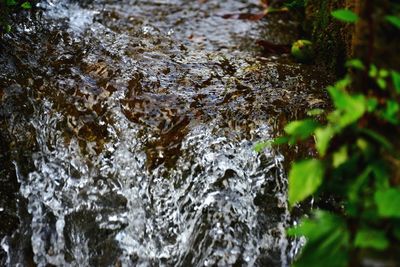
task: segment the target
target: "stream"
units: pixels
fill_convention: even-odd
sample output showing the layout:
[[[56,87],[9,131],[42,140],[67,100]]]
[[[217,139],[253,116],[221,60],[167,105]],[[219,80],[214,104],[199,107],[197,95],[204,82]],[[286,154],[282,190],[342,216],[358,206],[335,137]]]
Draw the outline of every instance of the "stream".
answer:
[[[303,115],[306,110],[324,106],[327,75],[318,66],[295,63],[288,55],[269,55],[256,45],[257,40],[263,39],[279,44],[289,44],[298,38],[299,23],[286,14],[272,15],[257,21],[224,18],[224,14],[261,12],[257,1],[121,0],[72,1],[48,0],[39,3],[41,11],[28,14],[11,32],[0,38],[0,183],[0,265],[5,266],[289,266],[305,240],[287,238],[284,230],[294,222],[288,210],[285,159],[280,152],[270,147],[257,154],[253,148],[257,142],[273,138],[288,121]]]

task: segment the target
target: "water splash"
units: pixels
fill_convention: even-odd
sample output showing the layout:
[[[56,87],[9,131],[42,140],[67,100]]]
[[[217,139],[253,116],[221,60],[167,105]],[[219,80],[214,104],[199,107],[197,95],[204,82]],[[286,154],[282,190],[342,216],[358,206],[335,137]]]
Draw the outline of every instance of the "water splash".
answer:
[[[15,151],[24,150],[23,156],[13,158],[22,202],[18,204],[20,223],[16,230],[2,239],[1,246],[8,256],[5,264],[12,266],[29,262],[42,266],[196,266],[288,266],[299,246],[298,241],[288,240],[284,230],[290,221],[286,200],[286,180],[283,168],[283,157],[274,149],[268,149],[257,155],[252,148],[257,141],[271,139],[281,123],[303,108],[320,104],[318,72],[290,62],[289,58],[264,58],[251,42],[264,30],[262,22],[231,21],[222,19],[220,13],[255,9],[254,5],[231,0],[223,6],[219,1],[172,1],[89,1],[82,4],[50,1],[40,4],[45,9],[39,31],[8,36],[4,41],[18,50],[4,52],[6,60],[2,60],[0,82],[6,89],[1,113],[11,127],[1,126],[12,135],[18,129],[16,142]],[[14,109],[22,103],[28,103],[31,111]],[[35,53],[25,49],[28,45]]]

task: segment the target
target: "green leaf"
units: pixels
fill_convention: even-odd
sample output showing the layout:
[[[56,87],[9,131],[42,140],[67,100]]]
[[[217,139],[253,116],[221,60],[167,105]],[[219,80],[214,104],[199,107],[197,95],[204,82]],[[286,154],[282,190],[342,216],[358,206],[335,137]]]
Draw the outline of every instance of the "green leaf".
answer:
[[[390,73],[389,72],[388,70],[384,69],[380,69],[378,75],[379,77],[384,78],[388,77]]]
[[[385,190],[390,187],[390,181],[391,173],[390,173],[385,165],[385,162],[380,161],[382,160],[377,160],[377,161],[371,164],[370,165],[372,169],[372,173],[373,173],[375,180],[375,185],[377,189],[381,190]]]
[[[381,190],[377,191],[374,196],[375,203],[377,206],[378,210],[378,214],[383,217],[387,217],[400,218],[400,190],[396,188],[389,188],[391,189]]]
[[[310,241],[314,241],[324,237],[324,236],[329,234],[333,229],[343,224],[343,222],[341,218],[337,216],[326,211],[320,210],[315,210],[310,218],[304,217],[301,220],[299,225],[288,229],[287,234],[290,236],[298,237],[303,236],[307,237]]]
[[[393,151],[393,147],[391,143],[382,135],[374,131],[367,128],[363,128],[358,130],[361,132],[374,140],[380,144],[386,149],[389,151]],[[365,140],[364,141],[365,143]]]
[[[335,86],[329,86],[328,88],[328,92],[329,92],[334,104],[336,108],[342,111],[344,111],[346,110],[348,106],[348,102],[352,101],[351,100],[351,96],[345,91]]]
[[[350,23],[354,23],[358,21],[359,19],[358,15],[353,12],[353,11],[346,9],[340,9],[333,11],[331,14],[333,17],[344,22]]]
[[[370,146],[368,142],[369,141],[367,141],[363,138],[358,138],[356,141],[356,146],[364,153],[365,153],[369,150]]]
[[[295,137],[302,140],[307,138],[311,135],[312,135],[314,131],[319,125],[315,120],[310,119],[307,119],[303,120],[290,122],[288,125],[286,125],[284,129],[287,134]]]
[[[378,75],[378,68],[375,66],[377,65],[371,64],[369,72],[369,76],[372,78],[376,78]]]
[[[367,167],[364,171],[355,178],[352,182],[351,186],[348,187],[348,193],[347,191],[349,202],[352,204],[359,202],[360,200],[359,198],[360,192],[363,188],[363,184],[364,185],[368,182],[372,169],[371,167]]]
[[[378,104],[378,100],[375,98],[368,98],[366,103],[367,107],[367,111],[370,112],[372,112],[377,108]]]
[[[307,238],[306,244],[302,251],[300,256],[293,266],[296,267],[300,267],[321,266],[321,259],[324,259],[323,267],[343,267],[347,266],[348,258],[349,234],[343,219],[327,212],[317,211],[311,219],[302,219],[300,225],[295,228],[289,229],[288,235],[303,236]]]
[[[265,148],[267,148],[271,147],[272,141],[266,141],[262,142],[259,142],[254,145],[253,149],[258,153],[262,152]]]
[[[391,71],[392,78],[393,84],[397,93],[400,94],[400,73],[397,73],[399,72],[392,70],[394,71]]]
[[[397,224],[394,229],[393,231],[394,235],[397,239],[398,240],[400,240],[400,225],[398,224]]]
[[[386,104],[386,107],[382,114],[382,117],[389,122],[395,124],[397,124],[399,121],[398,117],[400,109],[400,105],[395,101],[391,100],[388,100]]]
[[[15,0],[6,0],[6,5],[11,6],[17,5],[17,1]]]
[[[278,145],[287,144],[289,142],[290,138],[286,136],[281,136],[283,137],[278,137],[274,139],[273,138],[272,145]]]
[[[362,117],[367,110],[367,102],[366,98],[362,95],[351,95],[347,93],[347,92],[336,87],[330,86],[328,89],[334,104],[338,111],[332,113],[328,118],[332,123],[336,124],[340,127],[343,128],[355,122]]]
[[[314,55],[313,45],[311,41],[307,40],[297,40],[292,44],[291,51],[292,56],[298,61],[303,63],[307,63],[313,59]]]
[[[334,87],[340,89],[340,90],[344,90],[350,85],[352,80],[351,79],[349,76],[344,77],[346,78],[340,80],[335,83]]]
[[[316,191],[322,183],[323,178],[325,170],[324,166],[322,162],[316,159],[310,159],[294,163],[290,171],[289,176],[289,204],[292,206],[297,202],[301,201],[315,193]]]
[[[26,1],[27,2],[25,2],[22,4],[21,5],[22,8],[25,9],[31,9],[32,7],[31,3]]]
[[[10,24],[7,24],[5,27],[5,32],[7,32],[7,33],[11,32],[12,28]]]
[[[387,85],[386,80],[381,78],[379,78],[377,79],[377,83],[379,87],[379,88],[383,90],[386,89]]]
[[[316,148],[318,152],[322,157],[325,156],[327,150],[329,146],[330,141],[334,135],[335,134],[335,130],[334,129],[331,125],[327,125],[326,127],[322,128],[318,128],[315,130],[316,142]]]
[[[358,59],[354,59],[350,60],[346,62],[346,66],[347,68],[351,68],[360,70],[364,70],[365,68],[365,67],[362,61]]]
[[[389,16],[391,15],[387,16],[386,17],[385,16],[386,20],[399,29],[400,29],[400,17],[394,16]]]
[[[348,157],[348,150],[347,146],[342,146],[341,148],[333,153],[333,164],[334,168],[338,168],[341,165],[347,161]]]
[[[378,250],[384,250],[389,246],[389,242],[385,236],[385,232],[376,230],[370,229],[365,228],[358,231],[356,235],[354,243],[355,247],[362,248],[372,248]]]
[[[307,111],[307,115],[310,116],[317,116],[322,115],[325,111],[326,110],[322,109],[316,108],[318,109],[314,109]]]

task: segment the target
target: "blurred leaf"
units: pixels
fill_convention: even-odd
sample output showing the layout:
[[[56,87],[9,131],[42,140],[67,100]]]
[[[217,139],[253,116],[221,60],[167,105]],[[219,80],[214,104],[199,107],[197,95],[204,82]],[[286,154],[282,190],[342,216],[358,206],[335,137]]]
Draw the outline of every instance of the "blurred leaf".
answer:
[[[376,108],[378,106],[378,102],[376,98],[368,98],[366,103],[367,107],[367,111],[369,112],[373,112]]]
[[[394,231],[394,236],[398,239],[396,240],[400,240],[400,226],[398,223],[395,227],[393,233]]]
[[[324,166],[322,162],[316,159],[303,160],[305,161],[296,162],[293,164],[289,174],[289,203],[292,207],[296,202],[299,202],[312,195],[318,189],[322,182],[325,170]]]
[[[259,142],[254,145],[253,149],[258,153],[262,152],[265,148],[267,148],[271,147],[272,141],[267,141],[263,142]]]
[[[5,27],[5,32],[7,32],[7,33],[11,32],[12,28],[10,24],[7,24]]]
[[[390,151],[394,150],[393,149],[393,147],[389,140],[388,140],[382,135],[372,130],[365,128],[361,128],[363,129],[359,129],[361,133],[365,134],[374,140],[379,143],[386,149]],[[364,141],[366,144],[365,140]]]
[[[344,22],[351,23],[357,22],[359,19],[358,15],[353,12],[353,11],[346,9],[340,9],[333,11],[331,14],[333,17]]]
[[[348,106],[347,105],[349,101],[350,96],[347,92],[343,90],[333,86],[329,86],[328,88],[328,92],[329,92],[334,104],[337,109],[342,110],[346,110]]]
[[[340,112],[340,114],[336,112],[336,114],[333,112],[334,116],[330,116],[329,118],[332,122],[337,124],[342,128],[343,128],[355,122],[363,116],[367,109],[367,101],[363,95],[350,95],[345,91],[332,86],[329,86],[328,90],[335,106]]]
[[[295,41],[292,45],[291,50],[291,52],[292,56],[299,62],[303,63],[307,63],[312,61],[314,57],[314,52],[313,43],[308,40],[303,39]]]
[[[344,222],[341,218],[327,212],[317,211],[311,219],[303,219],[300,225],[295,228],[289,229],[288,235],[303,236],[303,235],[307,237],[307,242],[301,253],[301,257],[295,262],[293,266],[298,267],[320,266],[321,259],[324,259],[323,267],[347,267],[349,240],[349,235]]]
[[[32,7],[31,3],[26,1],[27,2],[25,2],[20,6],[24,9],[31,9]]]
[[[307,138],[312,135],[314,131],[319,125],[315,120],[310,119],[307,119],[303,120],[290,122],[288,125],[286,125],[284,129],[287,134],[295,137],[302,140]]]
[[[364,153],[366,153],[367,150],[369,150],[369,143],[363,138],[358,138],[356,141],[356,146]]]
[[[369,76],[372,78],[376,78],[378,75],[378,68],[375,66],[377,65],[371,64],[369,72]]]
[[[314,109],[307,111],[307,115],[310,116],[317,116],[322,115],[325,111],[324,109],[320,109],[316,108],[318,109]]]
[[[345,77],[345,78],[340,80],[335,83],[335,87],[340,89],[344,90],[351,84],[351,80],[350,77]]]
[[[327,150],[329,146],[330,141],[334,135],[335,134],[335,130],[330,124],[323,128],[318,128],[315,130],[316,142],[316,148],[318,152],[322,157],[325,156]]]
[[[386,237],[384,231],[380,231],[371,229],[364,228],[364,229],[359,230],[356,235],[354,243],[355,247],[362,248],[372,248],[378,250],[384,250],[389,246],[389,242]]]
[[[400,218],[400,190],[396,188],[391,188],[384,190],[380,190],[376,192],[374,198],[376,206],[377,204],[378,210],[378,214],[383,217],[387,217]]]
[[[383,118],[389,122],[395,124],[397,124],[399,121],[398,117],[400,109],[400,105],[396,101],[390,100],[388,100],[386,104],[386,107],[382,114]]]
[[[389,22],[396,27],[400,29],[400,17],[394,16],[389,16],[391,15],[385,17],[388,22]]]
[[[6,0],[6,5],[10,6],[17,5],[17,1],[15,0]]]
[[[360,194],[360,190],[362,189],[363,185],[365,185],[368,180],[369,177],[372,170],[372,168],[368,167],[361,173],[361,174],[357,176],[348,188],[348,198],[350,203],[355,204],[357,203],[359,199],[358,197]]]
[[[388,171],[385,165],[385,163],[380,160],[376,160],[378,161],[371,163],[370,166],[372,169],[373,174],[375,178],[375,181],[376,189],[385,190],[390,187],[390,178],[391,174]]]
[[[347,68],[351,68],[360,70],[364,70],[365,68],[365,67],[362,61],[358,59],[354,59],[350,60],[346,62],[346,66]]]
[[[333,153],[333,166],[334,168],[338,168],[341,165],[347,161],[348,157],[348,151],[347,146],[342,146],[341,148]]]
[[[387,85],[386,80],[381,78],[378,78],[377,81],[377,83],[380,89],[386,89]]]
[[[392,78],[392,79],[396,92],[400,94],[400,73],[397,73],[399,72],[393,70],[392,72],[391,70]]]
[[[336,123],[340,120],[342,112],[339,110],[335,110],[333,111],[327,115],[327,117],[328,121],[332,123],[333,124],[338,124]]]
[[[340,80],[335,83],[334,87],[339,89],[344,90],[351,84],[351,80],[350,77],[346,76],[348,77],[344,77],[346,78]]]
[[[325,235],[329,234],[337,225],[342,219],[326,211],[320,210],[315,210],[310,218],[301,218],[301,222],[298,226],[288,229],[287,234],[290,236],[297,236],[295,237],[305,236],[311,240],[316,240],[323,237]]]
[[[388,77],[390,73],[389,72],[388,70],[384,69],[380,69],[378,75],[379,77],[384,78]]]
[[[281,137],[279,137],[274,139],[272,143],[274,145],[278,145],[285,144],[289,142],[289,137],[285,136]]]

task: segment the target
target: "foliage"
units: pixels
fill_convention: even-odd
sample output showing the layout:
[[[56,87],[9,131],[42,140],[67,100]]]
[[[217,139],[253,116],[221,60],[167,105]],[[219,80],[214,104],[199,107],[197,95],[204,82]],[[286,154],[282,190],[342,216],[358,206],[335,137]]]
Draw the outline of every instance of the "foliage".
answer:
[[[308,238],[308,242],[296,266],[315,266],[310,262],[314,259],[326,258],[336,253],[330,245],[324,244],[330,239],[334,240],[335,246],[342,246],[336,250],[341,254],[334,257],[337,261],[334,266],[348,266],[347,255],[357,255],[356,250],[363,249],[384,250],[388,248],[390,244],[399,244],[400,240],[400,226],[398,222],[400,218],[400,188],[398,183],[391,175],[391,162],[387,158],[398,163],[400,158],[392,143],[375,125],[382,125],[389,128],[400,126],[400,107],[397,100],[400,96],[399,76],[398,72],[386,70],[371,65],[368,70],[364,70],[375,82],[377,90],[390,91],[394,98],[383,98],[378,95],[369,95],[349,93],[347,89],[352,85],[350,75],[327,89],[335,106],[334,110],[326,115],[326,123],[316,124],[307,119],[290,123],[286,128],[296,130],[286,131],[288,135],[287,140],[303,140],[307,137],[313,137],[315,141],[315,147],[319,155],[319,159],[311,159],[294,163],[289,174],[289,204],[292,206],[310,196],[333,195],[340,198],[344,206],[343,210],[338,214],[334,215],[330,213],[317,211],[315,217],[303,221],[299,228],[289,231],[289,234],[304,235]],[[332,228],[328,233],[319,227],[315,227],[311,236],[308,228],[314,224],[322,225],[316,221],[321,220],[325,224],[335,219],[331,216],[341,220],[341,224],[332,224]],[[364,69],[358,60],[347,65],[360,69]],[[350,237],[338,240],[337,232],[345,233]]]
[[[295,236],[304,235],[308,238],[306,247],[303,250],[302,257],[296,262],[296,266],[320,266],[321,259],[323,262],[323,266],[332,267],[345,266],[349,256],[348,251],[350,235],[346,227],[346,223],[341,217],[328,212],[319,210],[314,213],[312,218],[308,219],[304,219],[298,227],[289,229],[287,234]],[[331,253],[326,253],[327,250]]]
[[[294,42],[291,48],[291,53],[292,55],[297,61],[305,63],[312,61],[312,60],[314,56],[313,45],[311,41],[307,40],[296,40],[298,41]]]
[[[287,128],[295,127],[298,131],[287,132],[289,141],[294,138],[298,141],[304,140],[306,136],[315,138],[315,147],[319,155],[319,159],[310,159],[306,161],[313,164],[294,163],[289,175],[289,204],[292,206],[310,196],[333,195],[340,198],[344,206],[342,211],[338,214],[320,215],[302,222],[301,226],[289,232],[298,235],[305,235],[309,240],[296,266],[311,266],[308,253],[312,253],[315,258],[325,258],[334,253],[330,246],[323,246],[327,239],[335,239],[336,246],[344,240],[336,240],[335,233],[345,224],[347,228],[339,230],[350,237],[343,245],[340,250],[342,254],[335,259],[346,259],[345,254],[356,258],[356,251],[362,249],[383,250],[388,249],[389,244],[399,244],[400,238],[396,233],[400,233],[400,226],[398,222],[400,215],[400,190],[399,183],[394,178],[391,172],[391,161],[399,162],[400,158],[392,143],[376,125],[380,125],[389,129],[400,126],[400,107],[397,100],[400,96],[399,74],[395,71],[379,69],[373,64],[367,70],[358,59],[348,63],[349,67],[368,74],[375,82],[377,90],[381,91],[376,94],[363,94],[349,93],[347,89],[351,86],[351,78],[348,76],[327,89],[336,108],[326,115],[326,122],[318,125],[312,124],[309,119],[290,123]],[[334,220],[329,216],[335,216],[344,222],[333,227],[328,235],[319,227],[315,227],[312,237],[304,228],[317,220]],[[349,262],[343,260],[333,266],[347,266]],[[382,91],[394,97],[382,97]],[[310,245],[319,249],[309,249]]]
[[[400,29],[400,17],[394,16],[386,16],[386,20],[396,27]]]
[[[297,188],[302,190],[289,190],[289,204],[293,205],[293,204],[303,200],[314,193],[320,186],[322,182],[324,174],[325,169],[324,168],[323,162],[317,159],[308,159],[293,164],[289,177],[289,188]]]
[[[32,8],[34,0],[25,1],[13,0],[0,0],[0,33],[3,32],[10,32],[12,28],[10,21],[10,14],[19,10],[28,10]]]
[[[289,188],[288,197],[290,207],[313,197],[319,202],[329,197],[339,201],[334,208],[317,209],[308,217],[303,218],[298,226],[288,230],[288,234],[294,236],[305,236],[307,241],[300,256],[293,266],[319,266],[322,258],[326,266],[349,266],[360,264],[364,250],[379,252],[386,251],[400,245],[400,176],[397,169],[400,165],[400,154],[397,149],[400,121],[400,73],[395,70],[380,68],[373,64],[366,66],[360,59],[354,59],[347,62],[348,74],[343,78],[327,89],[333,104],[333,110],[324,115],[320,109],[308,112],[310,118],[291,122],[284,129],[286,135],[272,142],[259,144],[259,150],[268,145],[284,142],[291,145],[313,139],[318,157],[313,159],[304,159],[298,162],[294,162],[289,173]],[[348,10],[335,10],[331,15],[337,19],[346,23],[353,23],[359,20],[359,16]],[[362,91],[354,92],[352,77],[365,77],[369,86]],[[399,28],[399,17],[386,16],[386,21]]]
[[[337,19],[345,22],[352,23],[356,22],[359,18],[357,14],[356,14],[350,10],[346,9],[340,9],[332,12],[332,16]]]

